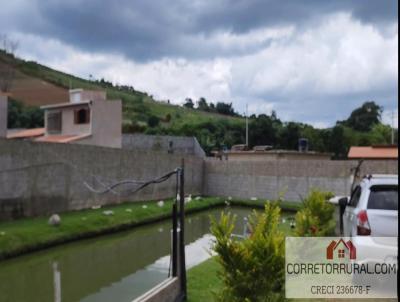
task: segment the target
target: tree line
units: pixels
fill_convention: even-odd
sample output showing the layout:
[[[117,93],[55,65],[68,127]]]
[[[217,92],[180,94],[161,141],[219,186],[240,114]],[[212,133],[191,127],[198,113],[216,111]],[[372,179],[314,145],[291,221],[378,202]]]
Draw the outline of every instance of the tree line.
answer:
[[[215,113],[232,116],[239,116],[239,114],[235,112],[232,103],[217,102],[216,104],[215,104],[211,102],[208,103],[206,99],[204,97],[200,97],[198,101],[197,100],[197,105],[196,107],[194,101],[190,98],[186,98],[184,103],[183,106],[187,108],[194,109],[195,109],[206,112]]]
[[[319,129],[307,124],[296,122],[284,122],[278,117],[277,113],[253,115],[249,117],[249,148],[259,145],[270,145],[277,149],[298,150],[298,139],[307,137],[312,151],[332,153],[334,158],[346,158],[350,146],[356,146],[380,144],[391,144],[392,130],[390,126],[381,123],[382,108],[374,102],[370,101],[352,111],[346,120],[336,122],[334,127],[323,129]],[[190,136],[196,137],[206,153],[210,155],[213,150],[229,149],[232,145],[245,143],[245,126],[244,119],[227,119],[192,121],[181,123],[169,123],[173,119],[180,119],[179,113],[173,115],[167,114],[163,120],[149,113],[147,125],[127,132],[142,132],[148,134]],[[43,111],[36,107],[26,106],[12,98],[9,103],[8,114],[8,128],[28,128],[43,127]],[[398,144],[398,132],[396,128],[394,144]],[[206,108],[201,101],[202,110]],[[209,103],[208,108],[214,108]]]
[[[352,111],[348,118],[342,121],[337,121],[333,127],[322,129],[315,128],[311,125],[297,122],[284,122],[278,117],[277,113],[253,115],[249,117],[249,148],[259,145],[269,145],[276,149],[297,150],[299,138],[304,138],[308,139],[312,151],[332,153],[334,159],[342,159],[347,157],[348,151],[351,146],[367,146],[379,144],[391,144],[392,131],[391,127],[382,123],[381,118],[383,108],[371,100]],[[161,134],[195,136],[208,155],[214,150],[229,149],[232,145],[245,143],[245,125],[244,120],[233,120],[221,119],[214,121],[188,122],[183,124],[173,125],[167,128],[159,125],[153,128],[148,128],[143,131],[149,134]],[[398,143],[398,132],[396,128],[394,144]]]

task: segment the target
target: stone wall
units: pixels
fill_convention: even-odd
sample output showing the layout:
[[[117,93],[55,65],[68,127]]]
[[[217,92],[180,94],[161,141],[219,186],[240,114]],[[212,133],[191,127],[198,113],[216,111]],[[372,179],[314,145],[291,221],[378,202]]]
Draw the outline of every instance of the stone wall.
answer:
[[[195,137],[188,137],[170,136],[135,134],[124,134],[122,138],[122,149],[132,150],[143,151],[151,150],[155,152],[167,153],[170,151],[175,154],[182,154],[195,155],[201,157],[205,157],[205,153]],[[170,148],[170,142],[172,142],[172,148]]]
[[[155,200],[175,196],[175,177],[161,184],[153,185],[135,194],[122,196],[111,193],[97,194],[90,191],[85,184],[99,190],[110,184],[120,180],[131,179],[146,181],[163,175],[173,170],[180,165],[182,156],[152,152],[136,152],[128,150],[83,145],[42,143],[0,139],[0,219],[16,218],[42,215],[58,212],[88,208],[95,205],[115,204],[126,201]],[[198,157],[185,155],[185,188],[187,193],[198,194],[202,193],[203,171],[203,159]]]
[[[308,194],[311,189],[316,188],[323,190],[330,191],[338,195],[348,195],[352,184],[352,169],[357,166],[358,161],[295,160],[287,161],[221,161],[208,159],[205,161],[204,174],[204,186],[203,191],[205,195],[220,196],[229,196],[247,199],[254,197],[273,200],[278,198],[281,194],[285,200],[294,201],[299,201]],[[398,161],[365,161],[362,166],[361,175],[373,173],[378,174],[398,174]]]
[[[314,188],[331,191],[337,195],[349,195],[352,179],[352,171],[357,165],[357,161],[295,160],[277,161],[222,161],[189,155],[170,154],[159,152],[118,149],[85,145],[41,143],[24,141],[0,139],[0,219],[4,219],[45,215],[55,212],[82,209],[97,205],[115,204],[127,201],[154,200],[175,196],[175,177],[160,185],[153,185],[135,194],[121,196],[113,193],[97,194],[89,190],[88,185],[100,191],[106,186],[118,181],[129,179],[145,181],[161,176],[179,166],[183,156],[185,160],[185,189],[188,194],[200,194],[212,196],[229,196],[246,199],[253,197],[265,199],[277,199],[281,193],[286,200],[299,201]],[[361,170],[362,175],[367,173],[398,174],[397,160],[395,161],[365,161]]]

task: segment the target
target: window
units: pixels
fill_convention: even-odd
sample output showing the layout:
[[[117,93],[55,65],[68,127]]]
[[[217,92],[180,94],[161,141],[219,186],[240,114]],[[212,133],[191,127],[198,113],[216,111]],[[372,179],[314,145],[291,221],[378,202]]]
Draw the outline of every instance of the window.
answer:
[[[357,207],[359,201],[361,196],[362,190],[360,186],[357,186],[354,190],[351,196],[350,203],[349,201],[349,206],[353,207]]]
[[[345,258],[345,250],[344,249],[340,249],[339,251],[338,249],[338,258]]]
[[[82,108],[82,109],[75,110],[74,115],[74,120],[75,124],[86,124],[90,122],[90,110],[86,108]]]
[[[62,127],[62,116],[61,112],[48,112],[47,115],[47,132],[50,134],[56,134],[61,133]]]
[[[393,186],[387,185],[382,185],[378,186],[372,186],[370,189],[370,194],[368,202],[368,209],[387,210],[398,210],[398,186],[392,185]]]

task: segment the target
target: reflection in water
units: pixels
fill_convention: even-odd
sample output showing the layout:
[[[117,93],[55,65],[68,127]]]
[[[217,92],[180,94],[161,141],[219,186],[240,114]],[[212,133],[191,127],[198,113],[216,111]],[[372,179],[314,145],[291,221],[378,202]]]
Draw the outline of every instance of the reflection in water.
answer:
[[[97,301],[131,301],[168,277],[170,265],[171,229],[171,221],[159,223],[125,232],[73,243],[9,260],[0,262],[0,302],[44,302]],[[186,255],[187,269],[207,259],[210,255],[208,250],[212,237],[209,233],[209,215],[217,216],[222,211],[219,209],[187,217],[185,233],[186,237]],[[242,221],[250,210],[238,208],[231,211],[238,215],[238,222]],[[243,233],[243,225],[238,224],[235,233]]]
[[[61,302],[61,274],[59,270],[58,269],[58,264],[57,262],[53,262],[53,267],[54,285],[54,301],[57,302]]]

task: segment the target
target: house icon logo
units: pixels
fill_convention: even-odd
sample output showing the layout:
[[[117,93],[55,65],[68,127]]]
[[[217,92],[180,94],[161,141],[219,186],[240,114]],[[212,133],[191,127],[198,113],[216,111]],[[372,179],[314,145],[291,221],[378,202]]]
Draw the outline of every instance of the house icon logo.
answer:
[[[326,256],[328,260],[333,260],[335,252],[337,252],[337,258],[339,259],[343,259],[348,255],[350,260],[352,260],[356,259],[356,248],[350,240],[346,242],[342,239],[341,239],[337,241],[333,240],[331,242],[328,246],[326,252]]]

